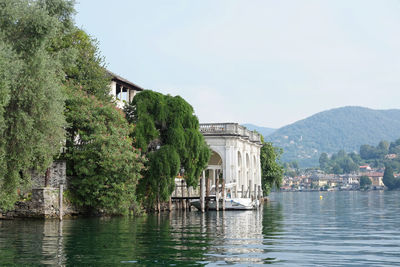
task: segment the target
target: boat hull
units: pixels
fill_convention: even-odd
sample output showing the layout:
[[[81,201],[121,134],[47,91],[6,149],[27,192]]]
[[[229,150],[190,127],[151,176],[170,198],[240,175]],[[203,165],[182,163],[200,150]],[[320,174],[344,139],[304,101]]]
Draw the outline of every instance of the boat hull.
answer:
[[[252,210],[257,209],[258,204],[259,205],[257,200],[255,201],[251,201],[251,199],[245,198],[240,198],[238,199],[226,199],[225,202],[225,210]],[[214,200],[210,200],[209,203],[209,210],[216,210],[216,201]],[[194,200],[189,203],[200,210],[201,209],[200,204],[200,200]],[[219,202],[219,208],[222,209],[222,199],[220,199]]]

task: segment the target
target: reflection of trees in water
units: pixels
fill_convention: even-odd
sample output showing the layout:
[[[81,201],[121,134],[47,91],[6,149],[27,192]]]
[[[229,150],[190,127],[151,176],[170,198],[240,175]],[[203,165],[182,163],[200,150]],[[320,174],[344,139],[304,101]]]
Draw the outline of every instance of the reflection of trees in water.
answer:
[[[281,203],[276,202],[272,203],[269,202],[264,204],[262,225],[262,232],[264,236],[265,239],[273,239],[278,238],[283,230],[283,214],[282,207]]]
[[[196,265],[200,266],[205,265],[198,262],[204,260],[204,252],[207,248],[209,239],[203,233],[201,225],[201,216],[197,213],[173,212],[175,213],[164,213],[160,215],[152,215],[147,217],[146,221],[143,225],[142,232],[143,238],[141,243],[142,249],[137,255],[137,263],[142,264],[146,266],[154,264],[159,266],[164,265],[188,265],[192,266]]]
[[[0,219],[0,265],[37,265],[41,264],[46,265],[60,265],[63,261],[64,251],[63,253],[62,235],[60,231],[60,222],[56,220],[19,220],[1,221]]]
[[[268,202],[264,204],[262,225],[263,243],[263,254],[267,256],[273,252],[273,247],[275,247],[279,241],[280,236],[282,235],[283,229],[283,216],[282,205],[277,202],[274,203]],[[263,260],[263,264],[268,264],[276,262],[280,260],[273,257],[268,257]]]
[[[151,215],[141,218],[128,218],[96,219],[79,220],[73,221],[68,229],[64,228],[68,236],[65,251],[67,255],[67,265],[96,265],[100,264],[111,265],[126,263],[134,263],[138,266],[182,264],[193,265],[199,260],[203,259],[204,248],[204,244],[190,240],[200,235],[200,230],[182,227],[180,231],[171,226],[171,219],[168,213],[160,215]],[[176,224],[184,219],[181,215],[180,219],[172,220]]]
[[[265,259],[266,248],[272,245],[282,229],[282,214],[280,205],[276,205],[257,211],[239,211],[211,212],[203,214],[196,212],[182,212],[164,213],[160,215],[150,215],[140,218],[82,218],[74,220],[64,220],[61,225],[59,221],[31,220],[27,221],[0,221],[0,265],[7,265],[19,264],[24,265],[32,264],[63,265],[73,266],[78,265],[118,265],[122,263],[133,263],[137,266],[162,265],[180,265],[201,266],[211,262],[224,264],[229,263],[268,263],[270,259]]]
[[[66,258],[66,264],[71,266],[80,265],[103,265],[120,264],[122,260],[129,260],[131,255],[134,253],[137,246],[137,236],[140,235],[140,226],[142,218],[135,220],[123,217],[121,218],[85,218],[74,220],[66,220],[64,223],[64,238]]]

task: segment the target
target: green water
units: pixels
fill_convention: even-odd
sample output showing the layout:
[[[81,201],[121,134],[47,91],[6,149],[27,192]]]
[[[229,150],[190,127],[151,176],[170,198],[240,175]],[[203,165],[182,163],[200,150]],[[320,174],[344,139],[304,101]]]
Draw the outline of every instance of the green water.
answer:
[[[139,218],[85,218],[65,220],[61,223],[57,221],[27,220],[0,221],[0,266],[15,265],[25,266],[44,265],[85,266],[113,266],[117,265],[150,266],[171,266],[234,265],[244,266],[264,264],[287,266],[400,266],[400,192],[374,192],[324,192],[322,201],[318,192],[300,193],[276,193],[271,196],[271,202],[258,211],[242,211],[210,212],[206,214],[195,212],[181,212],[167,213]]]

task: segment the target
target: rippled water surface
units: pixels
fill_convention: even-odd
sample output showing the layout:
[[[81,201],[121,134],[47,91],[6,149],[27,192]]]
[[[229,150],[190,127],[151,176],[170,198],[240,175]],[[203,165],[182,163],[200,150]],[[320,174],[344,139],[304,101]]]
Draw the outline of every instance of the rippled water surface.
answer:
[[[73,266],[120,265],[149,266],[238,265],[245,266],[263,264],[272,264],[284,266],[400,266],[400,192],[371,191],[373,192],[343,192],[275,193],[270,196],[271,201],[258,211],[233,212],[233,211],[201,213],[195,212],[176,212],[137,218],[87,218],[59,221],[24,220],[0,221],[0,265],[62,265]]]

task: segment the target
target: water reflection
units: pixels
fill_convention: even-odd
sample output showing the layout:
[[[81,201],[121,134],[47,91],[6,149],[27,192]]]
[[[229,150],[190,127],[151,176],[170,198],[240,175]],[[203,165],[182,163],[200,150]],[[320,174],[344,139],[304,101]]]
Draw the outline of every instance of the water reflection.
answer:
[[[278,193],[270,197],[274,202],[265,204],[263,210],[238,212],[233,211],[201,213],[195,212],[181,212],[167,213],[139,218],[82,218],[74,220],[66,220],[61,224],[57,221],[28,220],[0,221],[0,265],[26,265],[107,266],[121,265],[150,266],[181,266],[228,265],[235,264],[242,266],[261,264],[274,264],[290,266],[308,266],[313,265],[400,266],[399,246],[400,194],[396,192],[324,192],[321,200],[319,191],[308,193]]]
[[[14,265],[19,264],[23,265],[28,263],[46,265],[62,265],[65,261],[65,257],[62,230],[62,222],[54,220],[47,221],[39,220],[31,220],[1,221],[0,219],[0,265]]]
[[[0,221],[0,265],[20,264],[45,265],[119,265],[132,264],[136,266],[163,265],[182,265],[201,266],[211,264],[259,264],[276,261],[265,256],[269,254],[268,247],[274,245],[282,226],[282,220],[281,207],[277,206],[266,206],[265,210],[237,212],[239,211],[211,212],[203,214],[197,212],[179,212],[151,215],[141,218],[84,218],[73,220],[56,221],[30,220]]]

